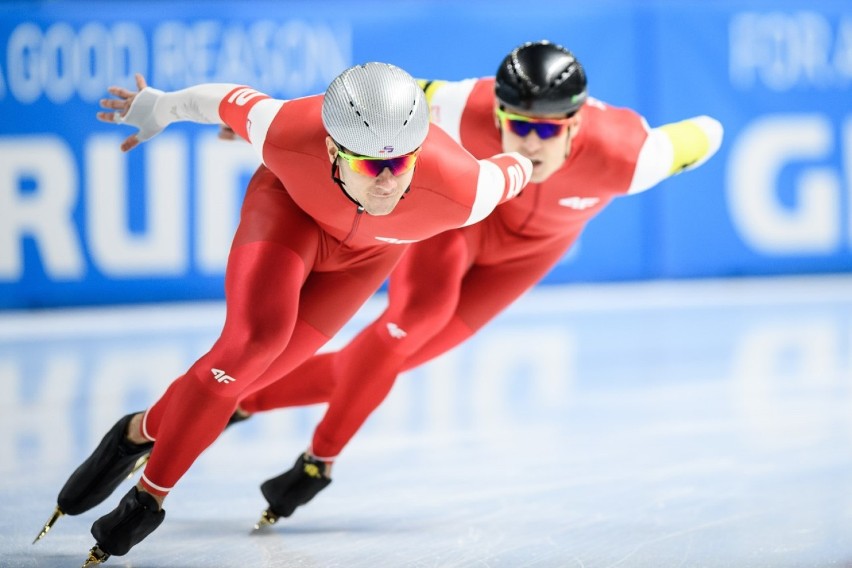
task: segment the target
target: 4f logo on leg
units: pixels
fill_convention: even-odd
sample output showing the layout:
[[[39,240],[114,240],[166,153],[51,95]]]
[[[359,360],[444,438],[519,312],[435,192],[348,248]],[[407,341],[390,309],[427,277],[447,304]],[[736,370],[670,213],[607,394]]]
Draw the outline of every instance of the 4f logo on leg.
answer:
[[[227,374],[222,370],[215,368],[211,370],[215,379],[220,383],[227,384],[236,381],[233,377]]]
[[[396,339],[401,339],[407,336],[407,332],[400,327],[396,323],[390,322],[385,325],[390,336]]]

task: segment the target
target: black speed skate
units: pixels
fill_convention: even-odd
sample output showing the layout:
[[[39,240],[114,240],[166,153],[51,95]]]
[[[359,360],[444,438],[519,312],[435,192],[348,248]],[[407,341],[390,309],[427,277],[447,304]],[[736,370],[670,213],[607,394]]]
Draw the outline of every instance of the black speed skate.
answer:
[[[129,441],[126,436],[128,425],[135,413],[122,417],[108,432],[94,451],[71,475],[59,493],[55,510],[33,542],[34,544],[46,535],[58,519],[65,514],[77,515],[87,511],[105,501],[124,480],[130,477],[145,464],[153,448],[154,442],[135,444]],[[250,418],[251,414],[239,412],[233,413],[225,428]]]
[[[271,525],[277,522],[280,517],[290,517],[298,506],[306,504],[331,483],[332,479],[325,474],[327,463],[304,452],[297,460],[292,468],[281,475],[266,481],[261,486],[261,491],[270,505],[262,514],[261,518],[254,528],[258,531],[262,527]]]
[[[90,551],[83,568],[104,562],[111,556],[121,556],[125,554],[134,546],[143,540],[157,528],[163,521],[165,517],[165,510],[160,509],[156,499],[151,495],[137,489],[134,485],[122,499],[119,504],[114,510],[97,520],[92,527],[91,532],[97,543]]]
[[[41,539],[50,529],[59,517],[65,514],[76,515],[83,513],[98,505],[108,498],[120,484],[145,463],[153,447],[153,442],[135,444],[127,440],[127,428],[134,414],[129,414],[120,419],[107,433],[93,452],[72,474],[59,492],[55,511],[33,543]]]

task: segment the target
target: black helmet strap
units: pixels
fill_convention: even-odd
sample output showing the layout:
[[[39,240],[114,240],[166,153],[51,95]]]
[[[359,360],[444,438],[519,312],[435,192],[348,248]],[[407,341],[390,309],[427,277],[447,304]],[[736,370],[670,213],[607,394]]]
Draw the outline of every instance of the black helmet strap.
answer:
[[[337,162],[337,157],[331,162],[331,178],[335,184],[339,187],[342,193],[351,201],[359,207],[363,206],[352,196],[347,192],[345,188],[345,184],[339,176],[339,166]]]

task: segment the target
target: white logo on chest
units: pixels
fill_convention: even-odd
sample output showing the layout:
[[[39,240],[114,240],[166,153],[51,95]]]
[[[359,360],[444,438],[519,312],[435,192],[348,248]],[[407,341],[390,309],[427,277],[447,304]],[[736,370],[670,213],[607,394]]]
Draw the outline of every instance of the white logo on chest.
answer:
[[[583,197],[575,196],[571,197],[563,198],[558,201],[559,205],[577,210],[584,210],[594,206],[601,200],[595,197]]]
[[[408,244],[418,242],[418,240],[412,240],[400,239],[389,237],[384,237],[376,236],[375,239],[384,242],[392,244]]]

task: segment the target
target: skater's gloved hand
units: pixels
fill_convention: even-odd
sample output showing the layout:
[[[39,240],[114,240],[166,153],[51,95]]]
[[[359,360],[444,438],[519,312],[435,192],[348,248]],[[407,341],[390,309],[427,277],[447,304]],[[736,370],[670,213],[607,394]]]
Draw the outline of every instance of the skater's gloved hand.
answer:
[[[170,123],[166,116],[158,116],[163,114],[163,109],[158,113],[157,102],[164,95],[163,91],[149,87],[141,74],[137,73],[135,77],[138,91],[136,92],[120,87],[113,86],[108,88],[108,92],[118,98],[100,100],[100,106],[113,112],[98,112],[96,116],[100,121],[117,124],[128,124],[138,128],[138,132],[126,138],[121,146],[122,151],[128,151],[136,146],[141,142],[148,140],[160,132]]]

